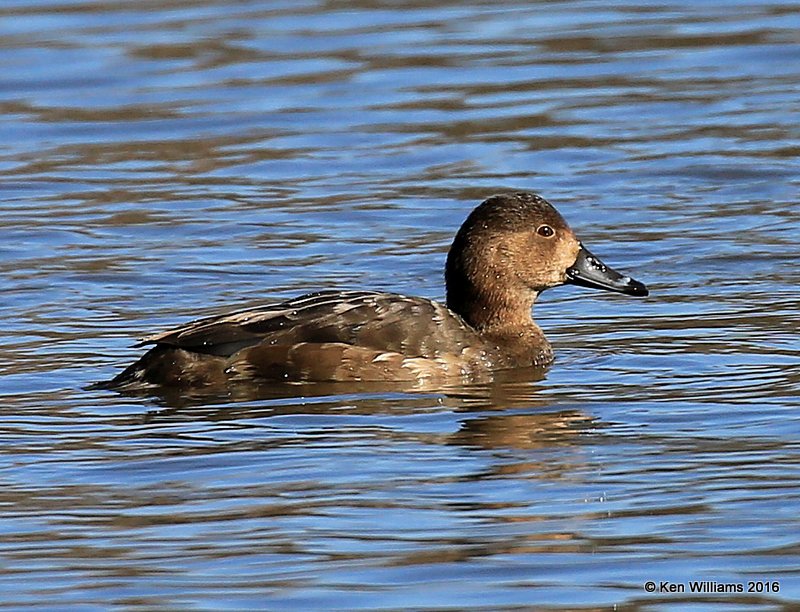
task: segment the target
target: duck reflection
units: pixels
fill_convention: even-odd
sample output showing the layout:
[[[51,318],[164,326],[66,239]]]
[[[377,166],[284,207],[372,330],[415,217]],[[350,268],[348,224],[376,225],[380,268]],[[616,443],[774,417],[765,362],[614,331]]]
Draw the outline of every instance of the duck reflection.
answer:
[[[480,378],[469,383],[447,384],[427,380],[407,381],[363,381],[285,382],[248,380],[244,381],[224,380],[198,387],[188,389],[167,385],[149,385],[140,387],[116,388],[111,392],[128,397],[147,399],[164,408],[184,408],[278,400],[304,400],[328,397],[347,396],[391,396],[400,394],[412,404],[429,402],[431,393],[440,398],[440,404],[456,409],[475,404],[484,406],[530,399],[531,386],[545,378],[547,367],[527,367]],[[109,390],[105,382],[89,386],[89,390],[102,391]],[[511,384],[517,385],[524,392],[521,397],[515,399]],[[396,410],[396,404],[392,403],[392,411]]]
[[[203,393],[174,393],[174,389],[162,389],[158,402],[159,408],[146,413],[145,420],[150,422],[205,418],[213,421],[243,418],[268,418],[291,415],[371,415],[377,417],[408,415],[450,410],[458,422],[458,428],[450,434],[410,433],[411,437],[425,443],[456,445],[473,449],[514,449],[531,450],[573,445],[578,437],[593,429],[597,424],[594,418],[578,409],[556,409],[551,396],[541,383],[546,370],[533,368],[510,372],[491,382],[449,387],[415,388],[412,393],[406,386],[386,383],[308,383],[304,384],[224,386],[218,389],[205,388]],[[541,465],[528,462],[515,465],[506,463],[495,466],[500,472],[553,471],[554,464],[545,460]],[[142,395],[153,401],[153,388]],[[409,432],[403,431],[403,437],[408,440]]]
[[[451,442],[470,447],[489,449],[506,448],[533,449],[572,444],[577,436],[587,432],[596,426],[596,420],[579,410],[568,411],[486,415],[465,420],[460,430],[451,436]]]

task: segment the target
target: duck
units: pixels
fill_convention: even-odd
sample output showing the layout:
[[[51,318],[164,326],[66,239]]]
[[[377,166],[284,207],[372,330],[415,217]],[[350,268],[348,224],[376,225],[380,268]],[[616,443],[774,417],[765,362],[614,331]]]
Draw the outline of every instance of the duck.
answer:
[[[145,354],[104,385],[112,389],[136,389],[155,386],[174,389],[191,389],[236,383],[378,382],[427,383],[454,383],[491,378],[494,373],[515,368],[548,367],[554,359],[553,348],[533,318],[533,305],[541,292],[560,285],[571,284],[639,297],[649,295],[646,285],[607,266],[581,243],[559,212],[540,195],[526,191],[493,195],[474,208],[460,227],[447,254],[445,269],[446,302],[392,293],[363,290],[323,290],[268,305],[203,318],[142,338],[137,346],[151,346]]]

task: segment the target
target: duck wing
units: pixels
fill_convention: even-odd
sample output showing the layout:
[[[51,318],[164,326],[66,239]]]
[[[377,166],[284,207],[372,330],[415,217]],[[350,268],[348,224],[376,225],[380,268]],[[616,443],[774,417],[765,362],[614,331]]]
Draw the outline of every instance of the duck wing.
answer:
[[[388,293],[364,291],[320,291],[275,304],[197,320],[170,330],[143,338],[141,343],[171,346],[197,353],[228,357],[244,349],[259,345],[276,346],[335,343],[401,354],[412,357],[434,357],[444,352],[458,351],[476,342],[477,334],[463,320],[441,304],[430,300]]]

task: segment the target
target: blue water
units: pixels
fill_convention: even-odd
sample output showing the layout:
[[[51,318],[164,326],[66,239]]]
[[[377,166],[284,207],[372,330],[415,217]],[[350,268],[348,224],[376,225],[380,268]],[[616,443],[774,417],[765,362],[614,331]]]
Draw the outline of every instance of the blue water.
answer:
[[[37,609],[329,609],[788,610],[800,604],[800,451],[797,239],[800,136],[800,7],[791,2],[668,3],[416,3],[226,2],[136,3],[14,0],[0,6],[0,313],[2,317],[0,457],[0,604]],[[651,287],[646,301],[564,287],[544,293],[534,313],[556,349],[557,361],[542,380],[519,376],[495,383],[423,393],[300,388],[273,398],[222,399],[183,406],[86,389],[140,356],[134,338],[202,315],[264,303],[321,287],[370,288],[441,298],[443,255],[470,208],[494,192],[536,190],[554,203],[593,253]],[[743,593],[690,593],[694,580],[742,586]]]

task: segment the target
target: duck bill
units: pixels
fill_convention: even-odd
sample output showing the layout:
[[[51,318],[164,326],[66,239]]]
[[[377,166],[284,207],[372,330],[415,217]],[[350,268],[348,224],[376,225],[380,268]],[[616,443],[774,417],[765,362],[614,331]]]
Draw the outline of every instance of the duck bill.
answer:
[[[576,261],[567,271],[567,283],[588,287],[613,291],[633,296],[646,296],[650,293],[644,284],[618,272],[605,264],[581,244],[580,250]]]

